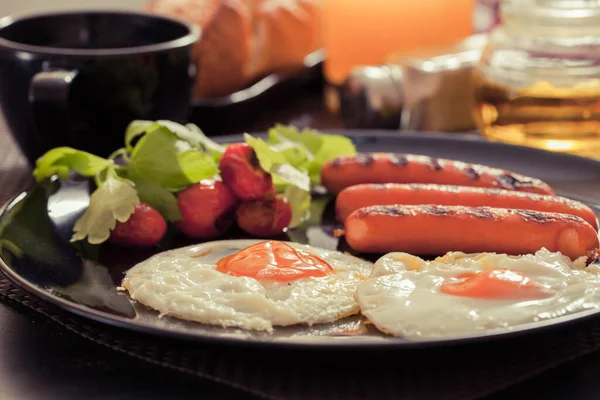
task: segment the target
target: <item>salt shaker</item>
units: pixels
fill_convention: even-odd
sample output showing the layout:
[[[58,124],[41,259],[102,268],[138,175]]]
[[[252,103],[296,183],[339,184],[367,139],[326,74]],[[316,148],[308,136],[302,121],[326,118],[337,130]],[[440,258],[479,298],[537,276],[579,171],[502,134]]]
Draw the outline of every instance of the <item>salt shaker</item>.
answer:
[[[449,48],[439,49],[416,55],[392,56],[389,64],[354,68],[340,88],[340,114],[346,128],[397,129],[428,131],[464,131],[474,129],[472,96],[473,98],[472,73],[487,42],[487,36],[482,34],[472,36]]]

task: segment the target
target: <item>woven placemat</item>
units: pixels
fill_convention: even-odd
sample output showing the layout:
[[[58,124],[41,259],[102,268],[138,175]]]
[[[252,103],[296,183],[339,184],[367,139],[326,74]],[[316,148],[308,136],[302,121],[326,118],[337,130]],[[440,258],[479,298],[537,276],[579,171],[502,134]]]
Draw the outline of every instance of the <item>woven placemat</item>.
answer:
[[[32,297],[0,274],[0,301],[16,302],[72,332],[100,345],[150,363],[207,379],[265,399],[420,399],[453,400],[478,399],[513,385],[566,362],[600,349],[600,321],[587,320],[575,325],[555,329],[546,333],[466,345],[397,351],[303,350],[279,348],[275,351],[237,346],[226,347],[157,337],[108,326],[76,316]]]
[[[428,399],[445,400],[477,399],[496,392],[571,360],[600,349],[600,321],[590,320],[542,334],[455,347],[397,351],[301,351],[285,348],[270,350],[237,346],[226,347],[155,337],[104,325],[75,315],[39,300],[16,286],[0,273],[0,301],[21,305],[36,315],[60,325],[65,329],[97,344],[150,363],[220,383],[261,398],[272,399]],[[30,170],[8,133],[0,115],[0,204],[31,184]]]

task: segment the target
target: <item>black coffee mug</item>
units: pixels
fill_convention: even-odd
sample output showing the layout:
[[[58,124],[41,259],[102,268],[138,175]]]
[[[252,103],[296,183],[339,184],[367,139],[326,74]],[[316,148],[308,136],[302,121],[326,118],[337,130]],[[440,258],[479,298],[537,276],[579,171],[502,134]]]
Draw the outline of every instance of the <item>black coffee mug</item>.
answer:
[[[181,122],[187,120],[195,71],[191,56],[191,46],[199,37],[199,29],[180,21],[142,13],[102,11],[76,11],[54,13],[15,18],[6,17],[0,20],[0,106],[10,129],[20,148],[31,163],[49,149],[58,146],[69,146],[104,156],[123,146],[124,132],[128,123],[135,119],[166,119]]]

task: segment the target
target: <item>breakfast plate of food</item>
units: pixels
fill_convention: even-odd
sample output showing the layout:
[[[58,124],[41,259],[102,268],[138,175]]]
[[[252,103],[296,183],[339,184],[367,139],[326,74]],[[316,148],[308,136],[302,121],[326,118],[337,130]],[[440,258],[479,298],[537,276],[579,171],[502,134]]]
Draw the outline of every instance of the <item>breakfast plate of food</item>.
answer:
[[[124,145],[107,158],[66,147],[54,148],[38,159],[33,173],[37,183],[4,205],[0,219],[0,268],[11,280],[36,296],[81,316],[125,329],[184,339],[259,346],[378,346],[407,347],[481,340],[535,332],[600,315],[600,283],[598,221],[600,190],[600,161],[449,135],[353,131],[323,132],[278,124],[265,133],[208,138],[197,126],[164,121],[132,121],[124,135]]]

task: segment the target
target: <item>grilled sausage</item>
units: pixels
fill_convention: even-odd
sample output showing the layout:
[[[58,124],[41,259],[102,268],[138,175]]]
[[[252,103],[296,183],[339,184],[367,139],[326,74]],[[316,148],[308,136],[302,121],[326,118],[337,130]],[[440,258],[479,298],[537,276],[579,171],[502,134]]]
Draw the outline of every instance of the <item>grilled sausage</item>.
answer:
[[[358,209],[345,220],[345,238],[350,247],[356,251],[368,253],[382,253],[400,251],[418,255],[442,255],[449,251],[460,251],[468,253],[487,252],[504,253],[514,255],[533,253],[544,247],[550,251],[559,251],[572,259],[583,256],[599,247],[599,243],[597,233],[592,226],[579,217],[565,214],[551,213],[517,209],[504,209],[485,207],[446,206],[430,205],[407,206],[391,205],[393,206],[374,206]]]
[[[411,205],[428,204],[472,206],[470,207],[487,206],[501,208],[515,208],[569,214],[581,217],[598,231],[598,223],[595,213],[587,206],[579,202],[558,196],[543,195],[499,189],[428,184],[360,184],[343,189],[336,198],[336,217],[341,223],[354,211],[360,208],[375,205]]]
[[[340,157],[329,161],[322,166],[321,175],[322,183],[329,192],[336,194],[345,188],[353,185],[365,183],[427,183],[496,188],[551,195],[555,194],[552,188],[541,180],[521,175],[500,169],[479,165],[418,155],[386,153],[364,153],[356,155]]]

